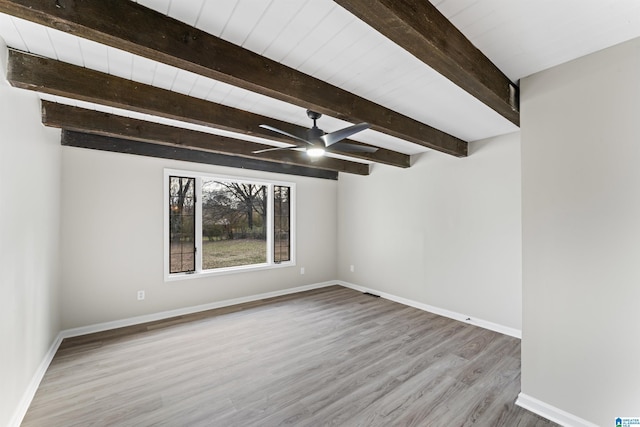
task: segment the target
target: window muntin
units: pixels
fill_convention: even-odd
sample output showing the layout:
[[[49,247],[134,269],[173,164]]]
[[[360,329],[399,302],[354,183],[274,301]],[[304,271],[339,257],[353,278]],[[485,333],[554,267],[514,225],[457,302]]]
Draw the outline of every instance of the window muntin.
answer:
[[[182,171],[165,170],[165,279],[169,280],[213,274],[221,274],[238,271],[295,265],[295,183],[271,182],[240,178],[219,176]],[[188,197],[181,197],[182,192]]]

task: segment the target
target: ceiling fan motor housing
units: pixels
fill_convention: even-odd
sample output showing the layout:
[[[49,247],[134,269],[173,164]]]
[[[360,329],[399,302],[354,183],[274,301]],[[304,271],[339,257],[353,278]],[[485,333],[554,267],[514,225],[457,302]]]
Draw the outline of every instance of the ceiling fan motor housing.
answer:
[[[313,127],[307,131],[307,140],[310,142],[315,143],[319,141],[320,142],[324,145],[324,144],[320,138],[322,136],[326,133],[321,129],[316,126]]]

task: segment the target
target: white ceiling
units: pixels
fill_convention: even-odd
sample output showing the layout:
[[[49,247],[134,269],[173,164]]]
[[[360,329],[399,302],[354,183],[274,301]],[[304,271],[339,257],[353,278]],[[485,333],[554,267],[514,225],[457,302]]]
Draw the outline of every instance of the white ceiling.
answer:
[[[517,127],[441,76],[330,0],[138,0],[141,4],[382,105],[465,140],[472,141],[516,131]],[[640,0],[433,0],[433,4],[514,82],[528,75],[607,47],[640,36]],[[304,109],[137,56],[0,13],[0,35],[8,46],[63,61],[304,126],[311,125]],[[429,149],[371,130],[354,135],[352,139],[409,154],[424,152]],[[213,133],[229,134],[212,129],[115,109],[42,95],[45,99]],[[328,132],[347,126],[346,122],[326,116],[319,120],[319,126]],[[240,138],[261,142],[268,141],[236,135]]]

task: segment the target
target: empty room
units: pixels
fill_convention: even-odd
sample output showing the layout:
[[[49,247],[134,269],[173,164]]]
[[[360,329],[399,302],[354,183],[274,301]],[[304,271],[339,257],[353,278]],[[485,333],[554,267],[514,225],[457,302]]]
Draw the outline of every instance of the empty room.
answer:
[[[525,426],[640,426],[640,195],[640,2],[633,0],[500,1],[496,0],[137,0],[0,0],[0,387],[0,426]]]

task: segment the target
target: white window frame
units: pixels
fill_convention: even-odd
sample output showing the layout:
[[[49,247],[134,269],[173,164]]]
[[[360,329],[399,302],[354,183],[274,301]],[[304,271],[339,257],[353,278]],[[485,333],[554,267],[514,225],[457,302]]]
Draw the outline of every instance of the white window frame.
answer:
[[[163,255],[164,259],[164,277],[166,282],[245,272],[278,268],[292,267],[296,265],[296,184],[291,182],[264,180],[239,176],[233,176],[173,169],[164,169],[163,185],[164,247]],[[263,185],[267,186],[267,230],[266,234],[267,240],[267,261],[263,263],[206,270],[202,270],[202,258],[201,253],[202,243],[202,182],[205,178],[223,181]],[[195,272],[170,273],[169,249],[170,251],[169,215],[169,179],[172,176],[195,178],[196,210],[195,215],[196,219],[195,234],[196,255]],[[290,188],[290,233],[289,237],[290,253],[290,260],[277,263],[273,262],[273,206],[273,186],[285,186]]]

